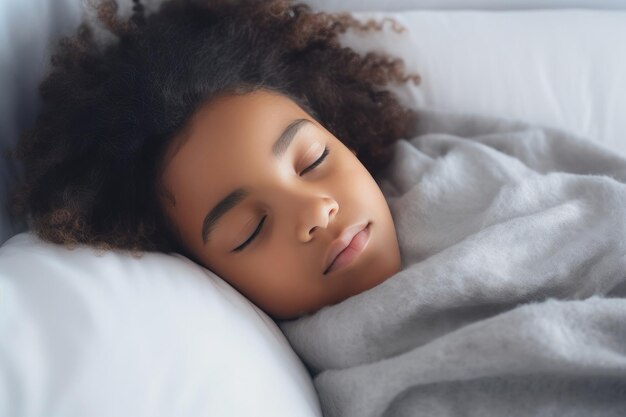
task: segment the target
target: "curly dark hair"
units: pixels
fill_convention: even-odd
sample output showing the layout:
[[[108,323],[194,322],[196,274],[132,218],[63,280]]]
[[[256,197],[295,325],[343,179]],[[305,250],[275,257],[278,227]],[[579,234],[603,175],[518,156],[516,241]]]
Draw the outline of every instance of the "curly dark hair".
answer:
[[[163,156],[172,138],[185,127],[198,107],[222,94],[245,94],[261,88],[285,94],[346,145],[356,151],[356,155],[374,177],[391,161],[391,146],[398,138],[411,136],[417,117],[415,111],[401,105],[395,95],[382,87],[391,81],[420,83],[419,74],[404,74],[404,60],[373,51],[363,56],[338,42],[338,35],[350,28],[363,31],[382,28],[382,22],[361,22],[348,13],[313,12],[307,4],[293,4],[288,0],[169,0],[161,4],[157,12],[149,14],[137,0],[128,19],[119,18],[117,1],[107,0],[93,5],[98,24],[110,40],[98,42],[93,29],[85,19],[73,35],[61,38],[51,58],[51,68],[38,87],[43,105],[32,127],[23,131],[11,156],[24,164],[24,176],[10,194],[10,212],[27,223],[41,239],[71,247],[85,243],[102,250],[127,248],[140,257],[142,251],[185,252],[176,233],[162,209],[158,199]],[[405,31],[391,18],[394,31]]]

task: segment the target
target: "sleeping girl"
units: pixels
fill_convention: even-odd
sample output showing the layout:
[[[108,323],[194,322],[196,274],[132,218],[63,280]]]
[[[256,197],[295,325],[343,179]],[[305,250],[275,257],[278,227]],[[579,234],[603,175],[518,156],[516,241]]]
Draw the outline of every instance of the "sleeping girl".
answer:
[[[75,36],[64,39],[52,59],[53,69],[39,86],[43,106],[34,126],[23,134],[14,155],[24,163],[24,178],[13,194],[13,208],[42,239],[70,246],[85,244],[107,249],[177,252],[216,273],[273,318],[312,375],[325,417],[602,415],[624,416],[626,401],[626,159],[572,133],[502,118],[424,109],[408,110],[384,86],[390,82],[420,81],[418,75],[405,76],[401,60],[374,53],[362,56],[338,43],[338,35],[348,29],[381,28],[374,22],[362,24],[347,14],[313,13],[307,6],[286,1],[167,1],[151,15],[137,1],[128,20],[118,18],[114,1],[97,4],[98,19],[113,37],[106,43],[97,42],[89,25],[82,25]]]
[[[164,1],[157,12],[148,15],[138,0],[129,19],[119,18],[114,0],[94,5],[98,19],[108,31],[109,42],[98,41],[86,21],[73,37],[64,38],[52,58],[52,69],[40,86],[42,108],[34,126],[23,134],[15,154],[25,165],[25,177],[13,195],[13,211],[19,216],[27,216],[30,227],[44,240],[67,245],[89,244],[100,248],[178,252],[215,272],[275,319],[293,318],[339,302],[376,285],[400,270],[400,255],[394,224],[387,203],[373,177],[389,163],[392,143],[409,134],[416,116],[382,86],[391,81],[419,83],[418,75],[404,76],[402,61],[376,52],[363,56],[339,44],[338,35],[350,28],[361,30],[381,28],[376,22],[361,23],[348,14],[313,13],[308,6],[283,0],[261,1]]]

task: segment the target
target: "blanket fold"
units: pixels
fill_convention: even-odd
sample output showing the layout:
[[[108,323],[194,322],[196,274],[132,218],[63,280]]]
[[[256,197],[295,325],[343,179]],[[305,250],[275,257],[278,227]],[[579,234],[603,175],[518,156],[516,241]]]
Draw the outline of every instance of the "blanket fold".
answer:
[[[376,287],[298,319],[277,323],[311,373],[326,417],[411,416],[626,416],[626,158],[572,133],[515,120],[421,108],[415,137],[398,140],[391,166],[376,179],[387,200],[394,220],[402,259],[402,270]]]

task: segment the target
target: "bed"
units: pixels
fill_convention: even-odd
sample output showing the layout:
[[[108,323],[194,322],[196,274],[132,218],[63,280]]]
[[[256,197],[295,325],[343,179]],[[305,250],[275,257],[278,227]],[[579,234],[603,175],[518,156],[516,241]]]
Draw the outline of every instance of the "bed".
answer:
[[[140,260],[122,252],[99,253],[89,248],[66,249],[40,241],[22,225],[12,222],[3,206],[0,227],[0,415],[13,416],[161,416],[172,415],[259,416],[322,416],[322,407],[309,372],[275,322],[215,274],[179,255],[147,254]],[[417,1],[370,1],[308,1],[314,9],[334,11],[350,10],[360,19],[393,17],[408,30],[401,34],[394,32],[388,23],[378,35],[345,34],[343,42],[359,51],[384,50],[404,58],[408,68],[421,74],[422,85],[396,85],[391,87],[406,105],[419,109],[441,110],[497,116],[566,130],[626,158],[626,121],[623,110],[626,106],[626,8],[621,1]],[[0,3],[1,61],[0,142],[3,152],[14,143],[20,130],[32,122],[37,108],[37,81],[45,73],[50,45],[60,36],[71,32],[81,19],[81,1],[30,0]],[[0,165],[0,201],[5,203],[7,191],[21,169],[5,158]]]

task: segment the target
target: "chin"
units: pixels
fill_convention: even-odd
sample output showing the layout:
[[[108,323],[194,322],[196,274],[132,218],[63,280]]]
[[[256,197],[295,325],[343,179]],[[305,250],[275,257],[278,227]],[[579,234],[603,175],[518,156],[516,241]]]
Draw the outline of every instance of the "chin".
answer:
[[[393,261],[389,262],[388,267],[383,270],[377,278],[371,287],[378,285],[382,283],[393,276],[401,270],[401,260],[399,254],[394,257]]]

